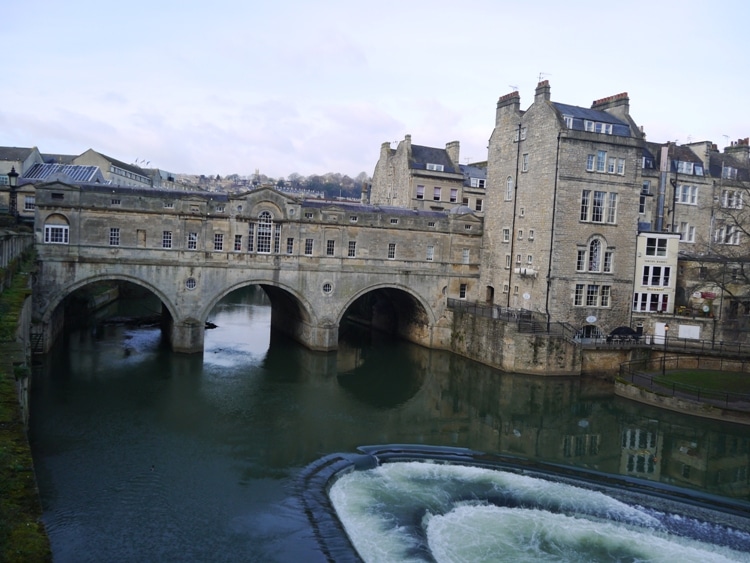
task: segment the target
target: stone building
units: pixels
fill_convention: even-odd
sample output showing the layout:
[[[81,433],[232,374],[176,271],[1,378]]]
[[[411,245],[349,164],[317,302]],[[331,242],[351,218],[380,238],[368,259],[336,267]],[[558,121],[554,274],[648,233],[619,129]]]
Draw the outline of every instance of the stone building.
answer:
[[[464,176],[459,167],[459,141],[449,142],[444,149],[411,144],[411,135],[406,135],[404,140],[400,142],[395,150],[386,142],[381,145],[380,157],[374,171],[370,196],[370,203],[377,205],[384,205],[423,210],[442,210],[462,204],[463,196]]]
[[[90,149],[73,159],[73,163],[79,165],[89,165],[98,167],[108,182],[114,185],[137,187],[151,187],[153,183],[151,178],[148,172],[137,166],[120,161],[97,152],[92,149]]]
[[[589,109],[551,101],[549,82],[538,83],[533,104],[522,112],[518,91],[500,97],[497,105],[495,126],[490,138],[487,174],[487,198],[481,280],[485,302],[512,308],[523,308],[543,313],[551,320],[567,320],[586,337],[606,334],[620,325],[630,325],[639,202],[642,187],[641,174],[643,135],[630,116],[627,93],[595,101]]]

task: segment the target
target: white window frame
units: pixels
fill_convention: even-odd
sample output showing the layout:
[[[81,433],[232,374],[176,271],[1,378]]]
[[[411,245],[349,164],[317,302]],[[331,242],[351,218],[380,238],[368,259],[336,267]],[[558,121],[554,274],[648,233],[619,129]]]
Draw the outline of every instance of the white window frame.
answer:
[[[46,224],[44,228],[45,232],[44,242],[47,244],[69,244],[69,225],[51,224]]]
[[[694,185],[680,184],[677,189],[676,199],[677,203],[688,205],[697,205],[697,199],[698,187]]]

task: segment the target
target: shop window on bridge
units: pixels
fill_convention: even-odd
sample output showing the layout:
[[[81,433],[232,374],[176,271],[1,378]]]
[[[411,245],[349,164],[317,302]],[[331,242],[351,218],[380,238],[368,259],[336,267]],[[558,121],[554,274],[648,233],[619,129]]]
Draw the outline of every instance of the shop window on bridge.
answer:
[[[52,215],[46,219],[44,230],[44,242],[51,244],[69,244],[69,225],[67,219],[60,215]]]

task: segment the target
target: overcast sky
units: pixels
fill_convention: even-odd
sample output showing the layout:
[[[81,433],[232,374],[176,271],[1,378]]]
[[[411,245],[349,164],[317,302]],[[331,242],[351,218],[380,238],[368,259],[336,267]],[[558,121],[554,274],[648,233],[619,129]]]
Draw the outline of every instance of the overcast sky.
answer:
[[[250,174],[257,170],[271,177],[339,172],[353,177],[363,171],[371,176],[383,142],[397,142],[410,133],[414,144],[442,147],[451,140],[461,141],[461,162],[485,160],[498,97],[518,88],[523,110],[530,106],[539,77],[550,81],[552,100],[589,108],[593,100],[622,92],[629,93],[631,114],[653,142],[710,140],[722,146],[750,135],[748,37],[750,1],[632,0],[626,2],[568,1],[440,0],[211,0],[118,0],[8,0],[3,7],[3,86],[0,90],[0,146],[38,147],[42,153],[79,154],[90,148],[126,162],[145,164],[177,173]]]

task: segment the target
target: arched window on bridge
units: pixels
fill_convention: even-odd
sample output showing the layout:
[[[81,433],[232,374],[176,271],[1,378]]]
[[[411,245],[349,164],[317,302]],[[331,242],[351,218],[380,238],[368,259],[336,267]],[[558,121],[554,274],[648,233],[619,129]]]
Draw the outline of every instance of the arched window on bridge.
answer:
[[[259,216],[257,235],[257,253],[271,253],[271,244],[273,229],[273,217],[269,211],[262,211]]]
[[[69,224],[67,218],[62,215],[54,214],[46,218],[44,229],[44,242],[51,244],[69,244]]]

